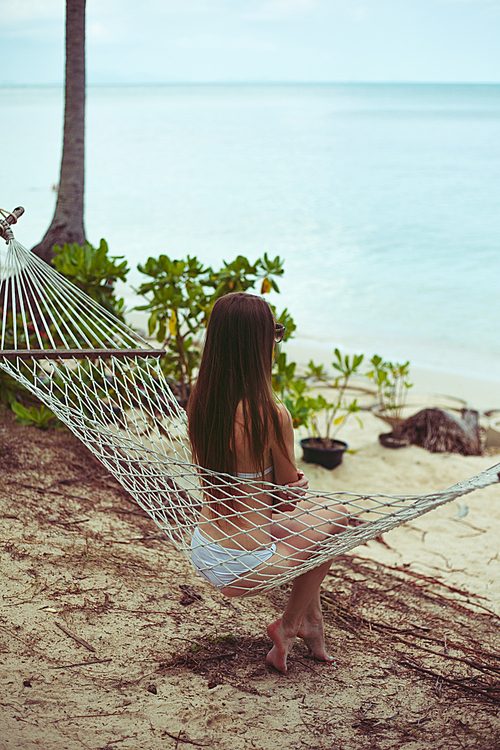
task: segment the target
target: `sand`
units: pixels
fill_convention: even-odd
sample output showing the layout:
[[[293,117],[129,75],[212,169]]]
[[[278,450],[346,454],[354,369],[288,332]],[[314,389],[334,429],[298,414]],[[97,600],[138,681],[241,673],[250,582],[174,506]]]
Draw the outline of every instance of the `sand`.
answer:
[[[0,413],[0,482],[2,602],[0,616],[0,748],[123,750],[193,747],[230,749],[331,748],[338,750],[500,748],[500,485],[478,491],[401,527],[337,559],[324,586],[325,631],[335,663],[331,666],[312,661],[301,642],[294,649],[286,677],[266,666],[265,655],[270,645],[264,627],[278,616],[287,597],[287,587],[256,598],[228,600],[197,576],[185,558],[162,540],[156,527],[68,431],[45,433],[13,423],[10,413]],[[387,428],[368,411],[362,413],[363,429],[353,420],[338,435],[353,449],[333,473],[313,465],[300,464],[316,489],[420,494],[444,488],[500,461],[499,452],[472,458],[454,454],[432,454],[415,446],[393,451],[381,447],[376,437]],[[415,391],[411,406],[454,403]]]

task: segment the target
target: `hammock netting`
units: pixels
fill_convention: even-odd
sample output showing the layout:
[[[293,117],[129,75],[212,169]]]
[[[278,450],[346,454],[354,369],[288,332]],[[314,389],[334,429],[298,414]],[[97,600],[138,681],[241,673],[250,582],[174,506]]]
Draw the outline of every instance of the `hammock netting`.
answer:
[[[191,540],[204,503],[209,502],[211,486],[216,488],[220,503],[228,502],[223,516],[251,536],[253,530],[245,515],[256,517],[255,505],[246,505],[244,500],[266,492],[273,498],[280,488],[270,482],[241,480],[229,475],[216,474],[192,464],[185,415],[160,367],[163,353],[92,300],[57,271],[18,243],[5,219],[0,219],[1,233],[9,243],[1,264],[0,297],[1,322],[0,367],[45,404],[92,452],[151,517],[174,546],[191,559]],[[412,496],[307,491],[305,497],[310,503],[303,519],[308,528],[325,524],[318,514],[330,502],[342,503],[350,520],[346,529],[316,544],[307,558],[292,568],[286,558],[271,577],[257,582],[252,591],[268,591],[330,559],[450,501],[499,481],[500,463],[444,491]],[[243,565],[248,551],[235,542],[226,552]],[[262,514],[262,525],[253,523],[253,529],[267,528],[269,521]],[[255,569],[248,568],[242,579],[249,581]],[[233,511],[235,495],[238,499],[238,512]],[[225,536],[229,546],[232,534]]]

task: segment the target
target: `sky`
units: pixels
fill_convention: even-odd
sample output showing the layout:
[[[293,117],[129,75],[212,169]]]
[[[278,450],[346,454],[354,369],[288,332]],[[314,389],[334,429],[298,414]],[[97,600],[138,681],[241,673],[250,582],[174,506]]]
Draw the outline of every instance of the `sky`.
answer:
[[[89,84],[203,82],[500,82],[500,0],[139,0],[87,0],[87,79]],[[61,84],[64,73],[64,0],[0,0],[0,84]]]

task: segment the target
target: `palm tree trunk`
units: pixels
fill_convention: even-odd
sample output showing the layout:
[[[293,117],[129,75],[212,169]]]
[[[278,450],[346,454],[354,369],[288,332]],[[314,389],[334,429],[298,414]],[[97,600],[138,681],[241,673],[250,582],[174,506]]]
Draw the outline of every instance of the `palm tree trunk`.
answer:
[[[31,250],[49,263],[53,256],[53,246],[76,242],[80,245],[85,244],[85,233],[83,221],[84,205],[84,145],[85,123],[85,10],[86,0],[66,0],[66,60],[65,83],[65,103],[63,147],[58,195],[54,216],[51,224],[41,242]]]

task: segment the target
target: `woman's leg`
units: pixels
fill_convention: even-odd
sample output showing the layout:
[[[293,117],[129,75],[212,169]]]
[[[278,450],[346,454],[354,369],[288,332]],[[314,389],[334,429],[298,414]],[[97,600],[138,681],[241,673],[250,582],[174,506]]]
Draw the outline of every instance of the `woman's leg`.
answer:
[[[297,635],[305,642],[311,654],[317,659],[323,661],[332,661],[334,657],[330,657],[326,651],[324,634],[323,619],[320,596],[322,588],[318,587],[317,591],[306,611]]]
[[[249,575],[222,589],[222,593],[227,596],[249,595],[259,583],[266,583],[287,569],[300,566],[322,540],[346,529],[348,521],[348,511],[344,506],[332,503],[301,501],[293,512],[288,514],[274,513],[272,532],[277,544],[277,553],[264,565],[259,567]],[[325,648],[320,598],[320,586],[331,565],[330,560],[306,572],[295,579],[290,597],[282,617],[268,627],[268,633],[274,644],[267,657],[267,662],[283,673],[287,671],[287,657],[297,636],[302,638],[315,658],[326,661],[331,660]]]
[[[335,534],[344,531],[348,524],[349,513],[346,507],[338,503],[324,500],[320,498],[314,501],[304,500],[297,503],[294,511],[287,513],[273,513],[273,519],[272,534],[275,540],[280,540],[296,550],[298,559],[304,559],[300,553],[306,550],[310,552],[318,543]]]
[[[324,661],[333,660],[326,652],[324,637],[323,620],[320,597],[320,587],[332,563],[331,559],[295,579],[291,594],[282,618],[268,627],[268,632],[275,645],[268,655],[267,661],[281,671],[286,672],[286,658],[292,646],[296,636],[302,638],[315,658]],[[289,518],[277,513],[273,527],[275,535],[300,553],[306,550],[310,552],[317,542],[346,529],[348,522],[348,512],[345,506],[329,503],[304,501],[297,504],[296,510]]]
[[[256,568],[251,572],[222,589],[222,593],[227,597],[252,595],[254,589],[263,583],[265,584],[285,571],[300,566],[317,546],[328,537],[346,530],[349,513],[345,507],[336,503],[300,501],[292,513],[273,513],[272,535],[276,542],[277,552],[264,564]]]
[[[282,617],[267,627],[267,632],[274,645],[266,657],[267,662],[283,673],[287,672],[287,657],[297,636],[302,638],[315,658],[325,661],[331,660],[325,649],[323,626],[320,599],[320,586],[331,565],[330,560],[295,579],[290,597]]]

